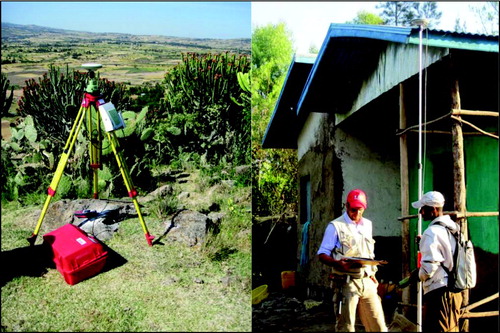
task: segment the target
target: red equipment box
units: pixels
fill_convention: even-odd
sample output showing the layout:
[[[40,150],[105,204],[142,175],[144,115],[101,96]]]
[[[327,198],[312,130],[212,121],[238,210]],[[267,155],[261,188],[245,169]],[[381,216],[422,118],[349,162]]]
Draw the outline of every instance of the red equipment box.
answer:
[[[71,285],[76,284],[85,279],[98,274],[103,268],[109,254],[101,242],[73,224],[67,224],[43,236],[44,244],[46,244],[52,249],[52,259],[58,270],[63,276],[66,282]]]

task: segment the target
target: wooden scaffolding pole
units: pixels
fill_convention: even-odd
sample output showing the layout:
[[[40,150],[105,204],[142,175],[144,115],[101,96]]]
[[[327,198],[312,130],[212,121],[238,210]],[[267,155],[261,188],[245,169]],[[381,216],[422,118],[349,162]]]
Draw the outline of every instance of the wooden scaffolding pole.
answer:
[[[464,148],[461,119],[459,115],[457,115],[452,124],[452,143],[453,165],[454,189],[454,209],[464,215],[466,211],[466,197],[465,174]],[[461,109],[461,105],[459,89],[459,83],[457,79],[452,81],[451,92],[452,109]],[[468,238],[467,222],[466,218],[457,216],[456,222],[459,224],[464,237]],[[463,299],[462,306],[463,307],[469,306],[469,290],[467,289],[462,292]],[[464,319],[460,331],[467,332],[469,331],[469,323],[468,319]]]
[[[400,171],[401,193],[401,212],[403,216],[407,216],[409,213],[409,180],[407,138],[406,134],[400,135]],[[409,230],[409,219],[404,219],[402,225],[402,278],[410,275],[410,268],[409,264],[410,260],[410,252],[409,239],[410,235]],[[399,124],[400,128],[406,128],[407,124],[404,97],[404,87],[401,82],[399,85],[399,100],[400,120]],[[402,303],[410,304],[410,288],[404,288],[402,292]],[[408,310],[405,306],[403,309],[403,316],[407,315]]]

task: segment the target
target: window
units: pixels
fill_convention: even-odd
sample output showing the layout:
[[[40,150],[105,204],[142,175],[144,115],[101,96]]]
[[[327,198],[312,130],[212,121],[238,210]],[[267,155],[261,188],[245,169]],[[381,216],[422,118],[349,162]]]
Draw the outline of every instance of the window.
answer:
[[[300,223],[304,223],[311,220],[311,191],[310,176],[309,175],[301,177],[300,182]]]

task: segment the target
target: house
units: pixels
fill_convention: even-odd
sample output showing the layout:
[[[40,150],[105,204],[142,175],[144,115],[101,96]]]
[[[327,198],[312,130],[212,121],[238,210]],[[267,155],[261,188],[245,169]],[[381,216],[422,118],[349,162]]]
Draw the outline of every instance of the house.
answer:
[[[470,291],[469,305],[498,292],[499,204],[498,153],[498,37],[410,27],[400,27],[344,24],[331,24],[320,50],[313,63],[295,57],[291,63],[288,76],[262,142],[263,148],[285,148],[297,150],[300,198],[297,231],[297,269],[301,288],[317,295],[327,295],[329,269],[318,261],[315,255],[328,222],[341,214],[346,195],[352,189],[361,188],[368,194],[368,208],[364,215],[374,222],[375,257],[390,261],[387,265],[379,266],[378,280],[398,282],[416,267],[417,248],[414,240],[419,231],[418,212],[409,204],[418,199],[419,178],[422,177],[422,191],[436,190],[442,192],[446,199],[445,210],[462,226],[475,245],[478,268],[478,285]],[[403,304],[415,304],[415,291],[405,288],[402,297]],[[498,310],[496,316],[471,320],[471,325],[492,319],[498,327]],[[305,264],[298,263],[305,250],[310,260]],[[421,231],[425,230],[429,222],[421,222]],[[296,74],[308,71],[307,78]],[[306,245],[302,236],[307,231]]]

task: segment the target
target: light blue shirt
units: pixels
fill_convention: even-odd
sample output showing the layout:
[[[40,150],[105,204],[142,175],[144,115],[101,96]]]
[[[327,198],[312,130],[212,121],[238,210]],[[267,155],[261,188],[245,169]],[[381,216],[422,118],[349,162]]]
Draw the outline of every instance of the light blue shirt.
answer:
[[[339,240],[337,231],[335,227],[332,223],[328,223],[323,238],[322,242],[316,255],[325,254],[331,256],[333,249],[341,247]],[[356,223],[351,220],[345,211],[342,216],[352,230],[353,229],[368,238],[372,238],[372,223],[370,220],[363,217],[359,223]]]

